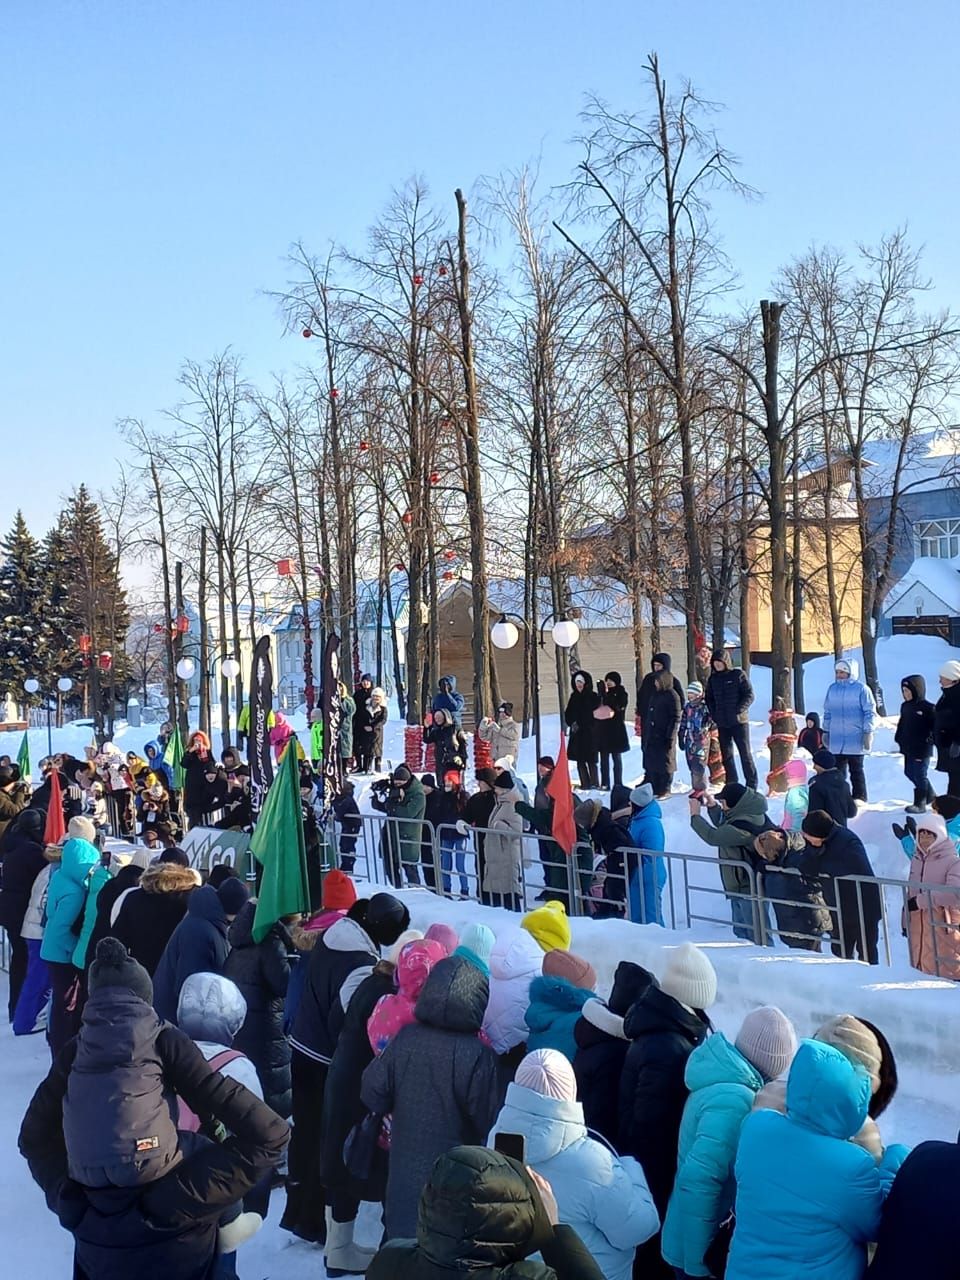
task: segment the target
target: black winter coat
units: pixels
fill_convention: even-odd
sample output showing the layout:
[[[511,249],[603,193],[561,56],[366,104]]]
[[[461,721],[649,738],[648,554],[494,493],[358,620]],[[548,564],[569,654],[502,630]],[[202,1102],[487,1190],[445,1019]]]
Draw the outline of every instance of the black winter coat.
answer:
[[[10,825],[2,861],[2,888],[0,892],[0,924],[11,937],[19,937],[34,882],[40,873],[47,865],[42,838],[44,821],[40,812],[27,810]]]
[[[291,1048],[284,1030],[284,1010],[291,969],[289,954],[294,949],[289,934],[282,924],[276,923],[261,943],[255,943],[252,932],[256,906],[248,901],[230,927],[228,935],[231,948],[222,975],[235,983],[246,1001],[247,1009],[245,1019],[231,1046],[247,1055],[256,1069],[267,1105],[285,1119],[292,1111]]]
[[[876,1252],[867,1273],[867,1280],[903,1280],[907,1275],[942,1280],[957,1273],[956,1212],[956,1188],[960,1172],[960,1145],[941,1141],[926,1141],[917,1146],[901,1165],[883,1207]]]
[[[836,877],[847,876],[873,876],[873,869],[861,840],[855,833],[843,827],[836,826],[821,848],[808,845],[797,864],[804,876],[819,877],[825,901],[828,907],[839,908],[845,937],[858,936],[859,930],[858,885],[852,882],[837,882]],[[868,927],[881,919],[882,913],[880,887],[872,884],[859,886],[862,894],[864,922]],[[834,914],[832,928],[837,927],[837,922]]]
[[[74,1280],[171,1280],[213,1280],[217,1265],[218,1217],[280,1163],[289,1137],[289,1126],[243,1086],[211,1070],[194,1043],[176,1027],[164,1025],[155,1041],[163,1062],[163,1077],[198,1115],[218,1119],[233,1135],[223,1143],[209,1143],[157,1181],[144,1188],[86,1189],[68,1178],[62,1106],[77,1049],[77,1040],[68,1043],[33,1096],[20,1129],[19,1148],[53,1212],[75,1239]]]
[[[662,671],[655,677],[646,712],[642,740],[644,769],[649,773],[664,773],[672,775],[677,769],[677,734],[681,718],[683,703],[674,686],[674,678],[668,671]]]
[[[934,741],[937,751],[936,770],[945,772],[960,765],[960,683],[943,690],[935,708],[934,731]]]
[[[575,761],[593,762],[597,759],[598,749],[595,729],[598,722],[594,720],[593,713],[600,704],[600,698],[595,690],[592,677],[588,672],[580,671],[574,674],[571,694],[564,712],[564,721],[569,730],[567,749],[568,758]],[[585,685],[582,691],[576,688],[577,677],[583,677]]]
[[[899,719],[894,739],[906,760],[921,760],[932,755],[935,713],[935,708],[925,697],[926,692],[925,679],[920,675],[913,675],[905,678],[902,683],[913,691],[913,699],[902,701]]]
[[[325,1085],[320,1159],[323,1182],[329,1191],[358,1199],[380,1199],[384,1188],[356,1182],[346,1170],[343,1160],[343,1146],[350,1131],[367,1113],[360,1096],[362,1074],[374,1057],[367,1030],[367,1023],[381,996],[395,993],[394,966],[386,961],[380,961],[371,974],[362,981],[350,1000],[329,1068]]]
[[[641,719],[642,734],[645,733],[646,720],[650,701],[654,691],[659,673],[651,669],[644,677],[638,692],[637,709]],[[671,672],[671,658],[669,654],[663,653],[655,653],[651,660],[660,664],[664,671],[671,673],[673,687],[679,698],[682,706],[684,701],[684,689],[679,680]]]
[[[329,1066],[352,994],[380,960],[379,950],[358,922],[344,916],[326,929],[311,951],[301,996],[291,1035],[293,1046],[316,1061]]]
[[[395,1240],[385,1245],[367,1268],[367,1280],[450,1280],[455,1276],[468,1276],[473,1280],[604,1280],[601,1270],[571,1226],[550,1227],[540,1196],[523,1166],[488,1148],[459,1146],[441,1156],[423,1190],[416,1239]],[[539,1254],[542,1261],[533,1261],[531,1255]]]
[[[604,685],[599,691],[600,705],[610,708],[614,713],[613,719],[595,720],[595,736],[599,751],[611,754],[622,754],[629,750],[629,741],[625,721],[625,717],[628,704],[628,694],[622,684],[618,684],[608,690]]]
[[[426,742],[433,745],[434,749],[438,787],[442,787],[444,773],[451,770],[462,772],[467,762],[467,743],[464,734],[454,724],[446,723],[442,725],[433,724],[425,730],[424,737]]]
[[[228,921],[216,890],[208,884],[194,890],[189,899],[186,914],[171,935],[154,975],[154,1006],[161,1018],[176,1024],[179,995],[185,979],[195,973],[206,972],[221,975],[229,952]]]
[[[135,959],[153,976],[156,971],[169,940],[186,913],[189,896],[197,889],[197,882],[191,870],[172,863],[157,863],[142,873],[139,885],[124,898],[116,921],[109,933],[120,940]]]
[[[856,816],[857,809],[849,784],[837,768],[815,774],[809,785],[808,813],[820,810],[827,812],[839,826],[846,827],[848,819]]]
[[[216,762],[210,754],[203,760],[197,751],[184,751],[182,759],[182,766],[184,778],[183,798],[185,807],[197,809],[205,808],[207,804],[209,785],[204,774],[216,768]]]
[[[94,958],[99,941],[112,934],[110,919],[113,908],[119,897],[129,889],[136,888],[144,874],[143,869],[131,863],[119,870],[115,876],[102,886],[96,898],[96,918],[87,949],[86,958],[87,968]]]
[[[578,1084],[578,1096],[583,1106],[586,1126],[601,1133],[612,1146],[616,1147],[619,1124],[619,1087],[629,1042],[623,1029],[624,1016],[632,1006],[656,980],[650,972],[630,961],[620,961],[617,967],[609,1000],[606,1004],[598,1000],[587,1001],[574,1028],[577,1050],[573,1064]]]
[[[775,861],[755,864],[761,869],[763,891],[768,898],[783,900],[772,904],[780,933],[819,936],[831,930],[831,916],[826,907],[821,884],[817,878],[804,875],[786,874],[787,869],[800,871],[805,849],[799,833],[788,833],[788,848]],[[784,937],[783,941],[789,946],[800,946],[804,940]],[[796,834],[796,847],[790,847]]]
[[[720,672],[712,671],[707,683],[705,697],[711,716],[718,728],[726,729],[735,727],[738,723],[747,723],[749,706],[754,702],[754,693],[749,680],[742,668],[728,668]]]
[[[501,1082],[496,1053],[478,1038],[489,995],[489,980],[470,962],[455,955],[440,961],[430,973],[415,1007],[416,1022],[403,1028],[363,1073],[360,1098],[371,1113],[392,1114],[391,1147],[384,1217],[386,1239],[409,1238],[416,1234],[418,1201],[437,1158],[460,1144],[484,1144],[502,1102],[506,1082]]]
[[[679,1129],[688,1092],[683,1075],[690,1052],[705,1039],[710,1027],[706,1015],[692,1012],[657,987],[652,985],[627,1013],[623,1029],[630,1042],[620,1082],[618,1152],[634,1156],[642,1166],[661,1220],[666,1210],[676,1174]]]

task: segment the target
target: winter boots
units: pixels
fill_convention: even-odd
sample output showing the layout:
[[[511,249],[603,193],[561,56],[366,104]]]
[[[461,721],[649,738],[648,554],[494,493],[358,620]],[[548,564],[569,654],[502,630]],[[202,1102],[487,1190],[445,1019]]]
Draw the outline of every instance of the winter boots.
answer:
[[[338,1277],[364,1274],[377,1251],[365,1249],[354,1243],[355,1220],[343,1223],[336,1222],[329,1207],[326,1213],[326,1226],[327,1232],[324,1258],[325,1266],[328,1277]]]

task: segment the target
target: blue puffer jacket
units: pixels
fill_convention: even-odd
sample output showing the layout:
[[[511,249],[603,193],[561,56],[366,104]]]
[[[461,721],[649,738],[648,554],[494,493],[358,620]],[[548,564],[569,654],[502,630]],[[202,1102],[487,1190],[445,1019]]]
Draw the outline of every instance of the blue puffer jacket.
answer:
[[[617,1157],[607,1146],[587,1136],[580,1102],[550,1098],[511,1082],[505,1100],[487,1143],[492,1146],[497,1132],[522,1134],[525,1140],[525,1162],[548,1180],[558,1204],[560,1221],[574,1228],[607,1280],[630,1280],[635,1247],[655,1234],[659,1220],[640,1164],[630,1157]]]
[[[902,1148],[889,1148],[879,1165],[871,1154],[846,1139],[858,1132],[867,1116],[871,1087],[868,1075],[831,1046],[805,1039],[798,1050],[787,1083],[787,1116],[768,1110],[755,1111],[743,1124],[735,1168],[737,1184],[736,1225],[726,1273],[727,1280],[861,1280],[866,1269],[866,1244],[877,1239],[883,1203],[904,1153]]]
[[[525,1022],[530,1031],[527,1043],[527,1052],[543,1049],[554,1049],[562,1053],[572,1065],[577,1049],[574,1029],[586,1001],[595,997],[596,993],[576,987],[565,979],[548,975],[539,975],[531,981],[529,991],[529,1004],[525,1014]]]
[[[152,740],[144,745],[144,757],[152,770],[169,790],[173,790],[173,770],[171,765],[165,763],[163,759],[163,752],[158,741]]]
[[[824,705],[823,730],[828,739],[829,751],[835,755],[860,755],[864,753],[864,736],[873,732],[876,718],[876,706],[871,690],[856,678],[858,672],[857,663],[851,663],[851,678],[841,681],[835,681],[828,687]]]
[[[762,1076],[722,1034],[713,1034],[691,1053],[685,1069],[685,1081],[690,1093],[684,1109],[679,1138],[677,1175],[664,1223],[662,1241],[662,1256],[674,1267],[692,1276],[710,1276],[710,1271],[702,1260],[720,1225],[733,1207],[736,1190],[733,1173],[741,1127],[752,1109],[755,1097],[763,1084]]]
[[[48,963],[68,964],[72,962],[78,939],[78,932],[73,932],[73,927],[84,910],[90,874],[100,861],[100,854],[94,845],[82,838],[71,838],[64,843],[61,862],[50,877],[46,908],[47,918],[41,945],[41,958]]]
[[[465,703],[464,695],[457,691],[457,676],[449,675],[441,678],[438,685],[438,691],[432,698],[431,711],[444,710],[451,715],[457,728],[461,728]]]
[[[639,865],[636,869],[631,867],[629,899],[630,919],[636,923],[655,923],[663,925],[661,894],[667,878],[665,859],[642,854],[638,859]],[[635,848],[661,851],[665,849],[665,836],[660,803],[654,799],[634,813],[629,824],[631,843]]]

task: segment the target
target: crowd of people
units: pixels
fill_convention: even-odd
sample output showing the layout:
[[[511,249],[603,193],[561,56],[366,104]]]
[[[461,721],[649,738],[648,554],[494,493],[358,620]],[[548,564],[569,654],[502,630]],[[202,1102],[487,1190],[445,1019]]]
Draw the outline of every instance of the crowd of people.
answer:
[[[18,1144],[51,1209],[73,1237],[77,1280],[177,1275],[178,1280],[214,1280],[237,1275],[238,1249],[260,1229],[275,1195],[285,1198],[279,1226],[303,1247],[321,1249],[328,1276],[366,1275],[375,1280],[435,1280],[449,1272],[534,1280],[627,1280],[632,1277],[851,1280],[903,1277],[905,1265],[937,1275],[954,1253],[942,1186],[960,1173],[960,1146],[928,1141],[912,1152],[884,1141],[881,1120],[899,1085],[894,1051],[879,1027],[850,1011],[800,1029],[776,1006],[754,1007],[729,1037],[712,1025],[719,980],[706,952],[691,944],[665,949],[658,976],[628,958],[619,962],[605,991],[588,956],[575,953],[564,904],[547,901],[497,933],[479,921],[458,932],[442,919],[413,930],[408,905],[386,892],[362,899],[342,870],[328,871],[315,913],[278,920],[256,941],[247,886],[223,868],[181,890],[183,914],[171,930],[165,894],[145,891],[149,865],[113,901],[141,899],[140,931],[126,938],[111,908],[85,959],[76,1023],[52,1048],[52,1066],[27,1107]],[[362,1202],[382,1207],[381,1246],[364,1248],[355,1229]],[[88,827],[75,826],[70,838],[80,863],[96,855]],[[58,934],[72,907],[50,917]],[[168,852],[156,867],[182,867]]]

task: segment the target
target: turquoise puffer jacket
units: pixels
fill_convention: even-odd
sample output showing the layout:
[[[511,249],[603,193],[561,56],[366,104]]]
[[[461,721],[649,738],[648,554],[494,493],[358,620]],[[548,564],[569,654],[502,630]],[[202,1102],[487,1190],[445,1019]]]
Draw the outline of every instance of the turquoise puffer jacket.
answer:
[[[765,1110],[754,1111],[743,1124],[736,1162],[736,1225],[725,1277],[732,1280],[862,1280],[866,1266],[866,1245],[877,1238],[883,1204],[904,1153],[902,1148],[888,1148],[881,1162],[847,1139],[859,1131],[867,1115],[871,1086],[867,1075],[831,1046],[807,1039],[802,1042],[787,1079],[787,1115]]]
[[[527,1052],[543,1049],[553,1049],[562,1053],[572,1065],[577,1049],[574,1029],[586,1000],[596,997],[596,993],[576,987],[565,979],[549,975],[539,975],[531,981],[529,991],[529,1004],[525,1014],[525,1021],[530,1033],[527,1040]]]
[[[113,872],[102,865],[97,865],[87,879],[87,891],[82,928],[73,955],[72,962],[77,969],[85,969],[88,959],[87,953],[97,918],[97,899],[102,887],[112,879]]]
[[[100,861],[100,854],[94,845],[83,839],[73,838],[64,843],[61,862],[50,878],[46,909],[47,918],[41,945],[41,958],[49,963],[70,964],[79,939],[73,928],[85,906],[90,874]]]
[[[733,1173],[741,1127],[752,1109],[756,1095],[764,1083],[762,1076],[722,1034],[714,1034],[692,1051],[685,1069],[685,1083],[690,1091],[680,1126],[677,1175],[664,1223],[662,1239],[662,1256],[674,1267],[692,1276],[710,1276],[710,1272],[702,1260],[720,1225],[733,1207],[736,1190]]]
[[[605,1144],[588,1136],[580,1102],[550,1098],[512,1082],[487,1143],[491,1147],[498,1132],[521,1134],[525,1140],[525,1163],[549,1181],[557,1201],[560,1221],[574,1228],[607,1280],[630,1280],[635,1248],[656,1233],[659,1220],[640,1164],[630,1157],[617,1157]]]

